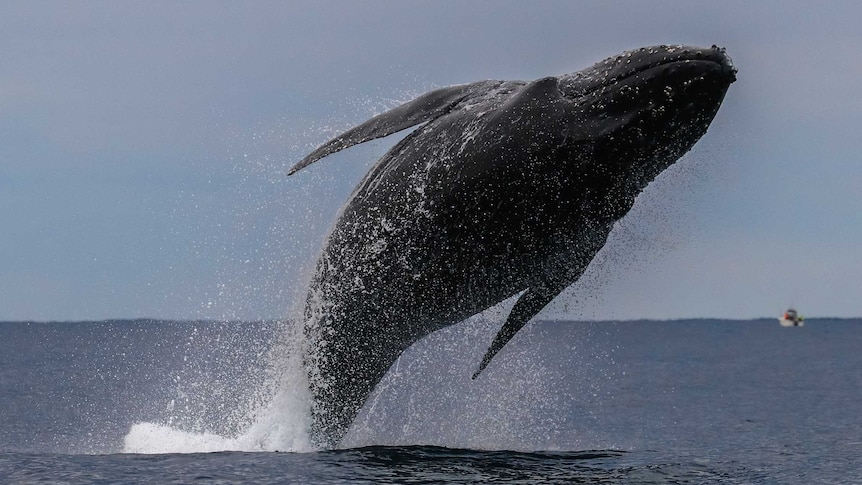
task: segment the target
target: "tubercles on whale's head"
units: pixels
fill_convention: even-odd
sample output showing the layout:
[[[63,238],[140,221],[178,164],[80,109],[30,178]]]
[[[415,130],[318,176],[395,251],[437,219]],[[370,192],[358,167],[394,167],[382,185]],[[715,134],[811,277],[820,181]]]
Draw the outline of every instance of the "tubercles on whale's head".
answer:
[[[660,45],[627,51],[599,62],[589,68],[576,72],[560,76],[560,88],[563,94],[572,99],[577,98],[632,77],[643,79],[655,77],[658,71],[649,71],[655,68],[677,64],[702,63],[711,63],[725,78],[728,85],[735,80],[737,71],[725,49],[714,45],[708,48],[678,45]]]
[[[737,71],[725,50],[717,47],[703,48],[683,46],[656,46],[626,52],[598,63],[588,69],[559,77],[560,93],[575,106],[583,110],[592,123],[578,123],[585,130],[582,135],[598,138],[612,136],[614,132],[636,127],[660,134],[666,134],[685,122],[697,122],[702,125],[708,125],[718,108],[730,84],[735,81]]]
[[[568,142],[574,145],[586,143],[607,154],[605,160],[617,160],[630,182],[640,189],[689,150],[705,132],[718,110],[730,84],[736,80],[737,71],[725,49],[714,46],[706,48],[674,45],[647,47],[623,53],[600,62],[590,68],[558,78],[560,93],[570,104],[572,110],[581,113],[569,127]]]

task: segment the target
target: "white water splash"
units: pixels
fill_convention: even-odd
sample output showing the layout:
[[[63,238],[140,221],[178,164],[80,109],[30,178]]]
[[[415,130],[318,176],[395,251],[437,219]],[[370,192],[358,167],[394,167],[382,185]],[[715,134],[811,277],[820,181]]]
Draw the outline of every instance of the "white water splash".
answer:
[[[223,320],[255,319],[260,308],[282,312],[290,300],[306,303],[304,289],[314,266],[307,263],[335,214],[333,201],[343,201],[362,173],[360,164],[351,178],[344,176],[345,167],[325,163],[299,178],[287,179],[286,169],[321,142],[371,117],[419,95],[424,91],[399,93],[398,99],[351,98],[339,107],[343,117],[324,125],[303,119],[285,118],[248,128],[223,121],[231,149],[228,155],[237,176],[224,203],[240,201],[239,205],[214,211],[222,217],[218,221],[204,220],[195,224],[227,228],[208,238],[206,228],[193,225],[187,230],[186,216],[200,216],[199,211],[176,214],[181,226],[193,235],[195,258],[214,258],[217,268],[215,281],[180,282],[200,287],[200,318]],[[162,419],[133,424],[123,439],[123,453],[183,453],[225,451],[313,451],[308,435],[311,399],[306,374],[300,358],[300,332],[291,327],[280,342],[274,343],[267,359],[265,379],[240,380],[231,384],[248,391],[248,403],[240,410],[218,400],[218,392],[212,392],[206,369],[196,369],[175,377],[176,399],[167,404]],[[195,341],[196,348],[186,347],[193,360],[205,361],[207,349]],[[198,203],[191,193],[183,205],[197,208]],[[368,154],[382,149],[366,147],[366,155],[354,158],[373,160]],[[287,280],[285,274],[301,275]]]
[[[299,350],[301,332],[293,325],[288,325],[281,339],[270,349],[267,359],[266,377],[258,389],[250,389],[245,409],[229,411],[222,419],[231,419],[241,423],[247,423],[240,431],[232,435],[222,435],[205,428],[191,431],[171,422],[183,420],[174,418],[173,401],[168,407],[169,415],[166,419],[167,423],[143,422],[133,424],[123,440],[123,452],[152,454],[169,453],[198,453],[222,451],[283,451],[302,452],[313,451],[308,434],[310,422],[310,393]],[[239,381],[236,385],[248,385]],[[212,426],[220,423],[208,423]]]

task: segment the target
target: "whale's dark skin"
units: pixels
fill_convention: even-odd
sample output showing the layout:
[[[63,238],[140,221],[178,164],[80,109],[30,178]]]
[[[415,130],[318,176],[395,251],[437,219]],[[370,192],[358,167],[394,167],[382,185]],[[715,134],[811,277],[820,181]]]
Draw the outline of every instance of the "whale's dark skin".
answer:
[[[305,312],[306,360],[312,391],[313,440],[322,447],[336,447],[374,387],[406,348],[430,333],[460,321],[523,291],[477,368],[475,379],[502,347],[541,309],[579,278],[607,238],[615,222],[628,212],[637,196],[651,180],[686,153],[707,130],[737,72],[723,49],[660,45],[623,53],[576,73],[531,81],[485,81],[436,90],[373,118],[318,148],[293,168],[290,174],[336,151],[422,123],[375,164],[350,197],[325,244],[310,285]]]

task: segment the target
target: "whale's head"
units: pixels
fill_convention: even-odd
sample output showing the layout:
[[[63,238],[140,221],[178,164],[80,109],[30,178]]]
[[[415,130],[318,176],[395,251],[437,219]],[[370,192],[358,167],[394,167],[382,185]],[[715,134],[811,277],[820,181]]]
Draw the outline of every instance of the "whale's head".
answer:
[[[605,167],[625,178],[640,189],[690,149],[705,132],[717,112],[729,86],[736,78],[736,69],[724,49],[714,46],[707,48],[684,46],[654,46],[626,52],[598,63],[590,68],[558,78],[559,94],[569,103],[574,116],[567,135],[571,145],[586,145],[603,152],[602,159],[617,167]]]

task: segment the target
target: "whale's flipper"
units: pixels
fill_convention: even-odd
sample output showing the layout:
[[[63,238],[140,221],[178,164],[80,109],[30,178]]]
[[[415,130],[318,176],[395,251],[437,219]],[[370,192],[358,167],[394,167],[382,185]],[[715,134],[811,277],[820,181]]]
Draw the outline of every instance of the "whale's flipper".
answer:
[[[482,81],[474,83],[447,87],[432,91],[377,116],[336,137],[318,148],[289,170],[288,175],[292,174],[322,158],[351,146],[375,139],[381,138],[448,113],[462,101],[475,93],[482,93],[487,92],[490,86],[502,84],[502,81]]]
[[[528,289],[525,293],[521,295],[510,313],[506,321],[496,335],[491,345],[484,356],[478,370],[473,374],[472,379],[476,379],[494,357],[528,321],[557,296],[563,290],[552,287],[537,287]]]

